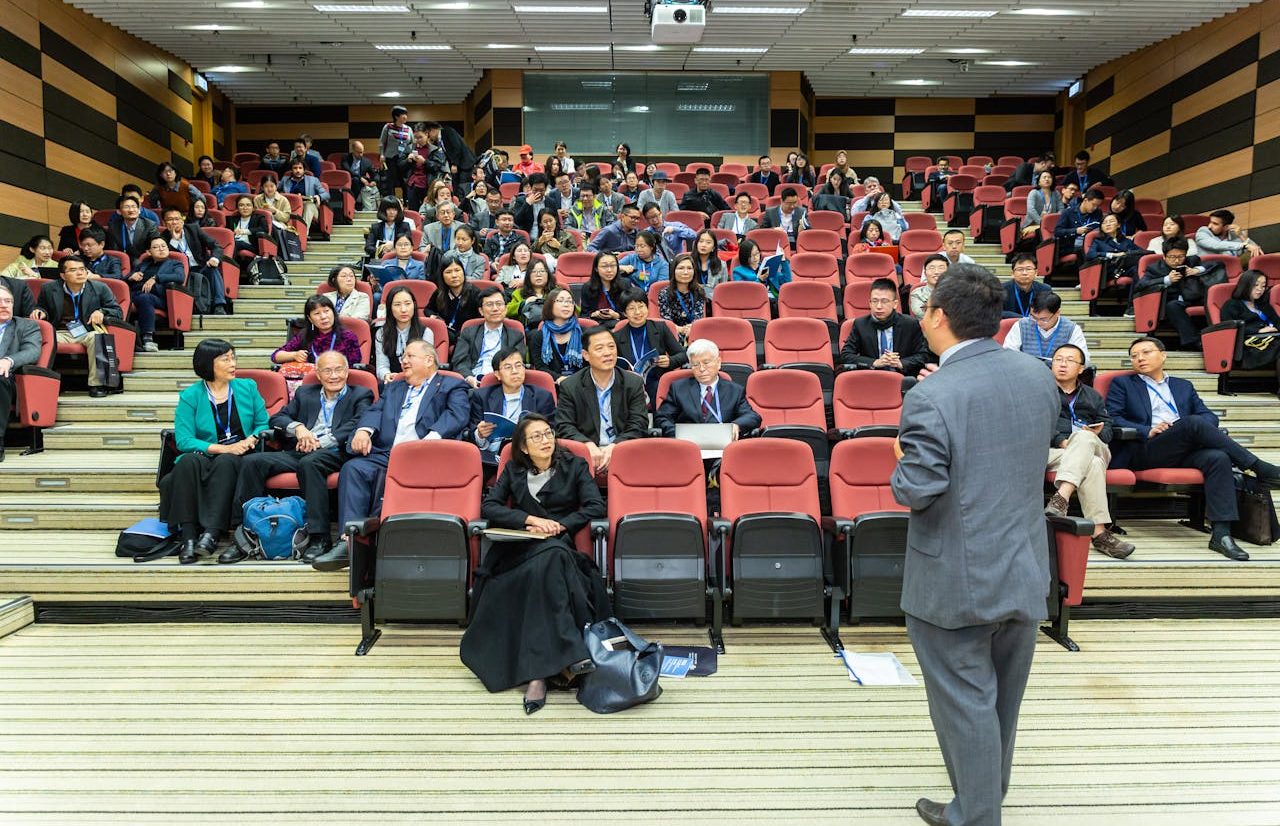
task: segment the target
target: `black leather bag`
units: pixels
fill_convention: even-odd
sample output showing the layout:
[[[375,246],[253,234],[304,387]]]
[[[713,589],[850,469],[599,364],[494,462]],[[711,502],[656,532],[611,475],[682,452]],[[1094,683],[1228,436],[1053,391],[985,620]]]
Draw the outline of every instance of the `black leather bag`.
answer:
[[[581,676],[577,700],[591,711],[602,714],[617,712],[660,697],[659,674],[663,657],[663,650],[661,644],[643,639],[614,617],[584,626],[584,641],[596,670]]]
[[[1205,303],[1210,287],[1224,283],[1229,279],[1224,266],[1220,264],[1214,264],[1198,275],[1183,278],[1181,292],[1185,303],[1190,306],[1201,305]]]
[[[1270,545],[1280,539],[1280,521],[1277,517],[1270,492],[1252,477],[1239,475],[1236,478],[1238,513],[1238,518],[1232,525],[1232,535],[1236,538],[1257,545],[1265,546]]]

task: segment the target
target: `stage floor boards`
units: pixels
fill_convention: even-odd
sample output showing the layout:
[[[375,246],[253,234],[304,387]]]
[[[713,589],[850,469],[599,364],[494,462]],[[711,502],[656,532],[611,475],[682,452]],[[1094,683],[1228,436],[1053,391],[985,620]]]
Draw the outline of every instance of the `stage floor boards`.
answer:
[[[595,716],[560,692],[534,717],[524,716],[517,691],[489,695],[457,659],[458,630],[390,628],[367,658],[353,657],[357,629],[349,625],[61,625],[36,623],[0,639],[0,824],[379,823],[704,822],[916,824],[915,798],[947,796],[947,779],[929,722],[923,687],[866,689],[854,686],[812,627],[730,629],[716,676],[664,681],[665,694],[653,704],[612,716]],[[1083,650],[1072,655],[1042,636],[1022,715],[1013,785],[1005,806],[1007,824],[1277,824],[1280,811],[1280,620],[1093,621],[1073,621],[1070,631]],[[842,631],[850,649],[894,651],[918,679],[919,671],[902,628],[858,627]],[[698,644],[704,638],[694,629],[644,628],[652,639]]]

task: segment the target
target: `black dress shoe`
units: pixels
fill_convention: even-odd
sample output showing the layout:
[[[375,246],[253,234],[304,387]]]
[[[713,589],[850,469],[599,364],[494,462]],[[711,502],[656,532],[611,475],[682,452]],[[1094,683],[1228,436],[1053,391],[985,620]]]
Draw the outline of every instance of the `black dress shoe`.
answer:
[[[193,564],[201,560],[201,556],[197,550],[197,544],[195,540],[187,540],[183,545],[179,555],[179,560],[180,564],[185,565]]]
[[[1234,561],[1248,561],[1250,557],[1248,553],[1239,547],[1231,536],[1227,535],[1220,538],[1211,539],[1209,543],[1209,548]]]
[[[89,387],[88,395],[92,398],[103,398],[109,395],[109,392],[107,388],[102,386]]]
[[[312,567],[316,570],[325,572],[336,571],[349,567],[350,561],[346,541],[339,541],[331,549],[315,558],[312,563]]]
[[[234,564],[242,561],[248,558],[249,554],[238,546],[234,544],[218,557],[217,562],[220,564]]]
[[[316,558],[326,553],[330,547],[330,543],[326,537],[313,537],[310,543],[301,556],[301,561],[306,564],[310,564],[314,562]]]
[[[209,531],[204,531],[196,542],[196,550],[202,557],[206,557],[210,556],[216,552],[218,543],[218,538],[216,534]]]
[[[948,821],[945,814],[945,805],[925,798],[919,798],[916,804],[916,811],[922,820],[934,826],[948,826]]]
[[[524,699],[523,704],[526,715],[531,715],[542,709],[544,707],[546,700],[544,696],[543,698],[536,700],[532,700]]]

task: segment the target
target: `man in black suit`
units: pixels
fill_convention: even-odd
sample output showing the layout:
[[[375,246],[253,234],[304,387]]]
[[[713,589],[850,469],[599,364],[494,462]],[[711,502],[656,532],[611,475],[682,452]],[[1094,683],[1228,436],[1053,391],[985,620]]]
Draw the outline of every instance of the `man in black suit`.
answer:
[[[1004,183],[1005,192],[1011,192],[1017,186],[1027,185],[1034,187],[1040,172],[1048,170],[1052,172],[1055,159],[1054,152],[1043,152],[1039,158],[1030,159],[1021,163]]]
[[[159,232],[157,224],[141,216],[141,200],[135,195],[122,195],[116,201],[117,212],[109,219],[107,232],[108,248],[126,253],[135,265],[140,254],[147,249],[151,237]]]
[[[541,388],[526,383],[526,370],[522,351],[512,348],[502,348],[489,361],[500,383],[480,388],[471,395],[471,426],[473,439],[481,451],[483,463],[496,467],[503,440],[492,437],[496,424],[484,419],[485,413],[495,413],[517,422],[527,413],[537,413],[546,417],[554,425],[555,401],[551,393]]]
[[[1089,165],[1092,156],[1086,151],[1082,150],[1075,155],[1074,162],[1074,168],[1065,175],[1063,181],[1063,187],[1068,183],[1075,183],[1081,192],[1087,192],[1092,188],[1112,185],[1112,180],[1098,170],[1092,169]]]
[[[554,188],[546,196],[546,207],[562,214],[560,222],[563,226],[565,216],[577,197],[577,193],[572,183],[572,176],[566,172],[561,172],[552,182]]]
[[[1201,349],[1201,330],[1187,312],[1188,307],[1182,291],[1186,278],[1202,277],[1210,269],[1203,265],[1198,256],[1188,256],[1189,244],[1186,238],[1177,237],[1163,241],[1163,260],[1149,264],[1134,288],[1134,296],[1163,289],[1165,316],[1177,331],[1182,349],[1193,350]]]
[[[435,347],[420,339],[414,339],[405,346],[401,359],[403,378],[389,383],[380,399],[368,408],[360,419],[348,444],[348,453],[354,457],[344,464],[340,473],[338,493],[340,531],[351,521],[363,520],[377,512],[375,493],[388,466],[391,449],[401,442],[436,439],[461,439],[471,419],[467,387],[461,380],[440,374]],[[324,571],[340,570],[350,565],[347,537],[344,533],[333,548],[313,560],[313,568]]]
[[[108,319],[122,321],[122,311],[109,288],[97,280],[88,280],[88,270],[82,257],[78,255],[69,255],[58,262],[60,280],[46,283],[41,290],[32,317],[48,321],[54,327],[59,342],[83,344],[89,354],[87,359],[89,395],[94,398],[105,397],[108,391],[98,373],[94,351],[97,325],[104,325]]]
[[[459,132],[451,126],[432,123],[427,124],[429,142],[442,147],[448,162],[449,170],[454,181],[464,181],[469,179],[477,159],[473,151]]]
[[[6,283],[0,282],[0,462],[4,461],[4,439],[16,394],[15,374],[19,368],[37,363],[42,349],[42,338],[39,326],[35,321],[14,315],[15,296]]]
[[[777,173],[772,170],[772,159],[767,155],[762,155],[758,160],[757,170],[748,176],[747,182],[764,184],[767,188],[770,195],[772,195],[775,187],[780,183],[780,179]]]
[[[674,436],[676,423],[727,423],[733,426],[733,439],[737,439],[743,431],[750,431],[759,427],[762,419],[747,401],[744,389],[731,381],[724,381],[720,379],[721,356],[717,345],[708,339],[697,339],[690,344],[688,350],[689,366],[694,376],[673,382],[655,417],[655,424],[667,438]]]
[[[119,260],[113,256],[106,254],[106,233],[102,228],[92,224],[80,233],[79,244],[80,252],[85,261],[91,277],[123,279],[124,275]]]
[[[329,549],[330,539],[330,512],[327,482],[329,475],[338,471],[347,457],[345,447],[362,415],[373,403],[373,394],[366,388],[348,385],[349,366],[346,357],[338,350],[328,350],[317,358],[315,371],[320,383],[301,385],[288,405],[269,420],[272,428],[284,432],[292,444],[292,449],[246,455],[241,463],[234,503],[232,519],[238,524],[245,502],[264,495],[268,478],[278,473],[297,473],[306,503],[306,527],[311,541],[302,558],[307,564]],[[248,556],[236,543],[218,558],[219,563],[228,564],[241,561]]]
[[[710,188],[710,172],[704,167],[695,174],[695,183],[694,188],[686,192],[680,203],[680,210],[701,211],[709,217],[717,211],[730,209],[728,204],[718,191]]]
[[[479,296],[481,323],[463,327],[456,342],[450,367],[453,371],[461,374],[472,388],[478,387],[481,379],[489,372],[493,356],[502,350],[513,349],[524,352],[526,339],[521,325],[505,325],[506,303],[500,288],[490,287],[483,290]]]
[[[515,225],[531,235],[535,232],[541,211],[553,209],[547,198],[548,184],[547,176],[542,172],[534,172],[525,179],[525,192],[520,194],[512,204]]]
[[[351,151],[343,156],[340,167],[351,175],[352,183],[352,194],[357,203],[359,209],[366,211],[376,211],[378,204],[378,190],[376,177],[371,160],[365,156],[363,144],[359,141],[351,141]]]
[[[647,408],[643,381],[637,373],[617,368],[617,346],[609,328],[602,325],[585,330],[582,336],[582,345],[588,366],[563,381],[559,387],[556,414],[556,432],[558,437],[586,443],[598,473],[606,472],[614,445],[620,442],[645,437],[648,424]]]
[[[794,250],[798,234],[809,227],[806,207],[798,205],[798,194],[793,187],[787,186],[780,191],[781,201],[779,206],[766,209],[761,220],[761,227],[768,228],[782,228],[786,233]]]
[[[161,235],[173,250],[183,253],[188,258],[189,272],[193,274],[199,271],[208,282],[213,315],[228,315],[228,308],[221,268],[223,249],[195,223],[185,223],[185,216],[176,208],[164,209],[162,216],[165,226]],[[196,291],[197,302],[201,301],[201,293]]]
[[[851,332],[840,353],[840,363],[866,369],[891,370],[914,378],[927,363],[936,361],[921,330],[920,324],[914,317],[897,312],[895,305],[898,296],[896,285],[890,279],[877,279],[872,283],[870,295],[871,314],[855,319]]]

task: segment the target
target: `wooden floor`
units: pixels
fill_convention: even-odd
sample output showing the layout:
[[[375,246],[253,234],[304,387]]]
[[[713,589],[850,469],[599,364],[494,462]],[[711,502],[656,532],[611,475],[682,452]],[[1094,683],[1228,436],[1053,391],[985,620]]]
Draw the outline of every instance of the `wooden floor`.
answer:
[[[930,725],[923,688],[856,688],[811,628],[731,629],[718,675],[667,681],[657,703],[613,716],[593,716],[565,694],[554,694],[546,710],[526,718],[515,691],[490,696],[457,660],[458,631],[391,629],[367,658],[353,657],[356,628],[342,625],[185,625],[69,626],[34,624],[0,641],[0,824],[162,824],[473,823],[661,822],[914,824],[917,796],[945,797],[948,784]],[[1184,621],[1076,621],[1071,631],[1084,650],[1073,655],[1042,638],[1023,709],[1013,786],[1005,805],[1008,824],[1277,824],[1280,816],[1280,620]],[[919,671],[901,628],[846,630],[849,648],[894,651],[917,678]],[[645,630],[665,642],[699,642],[695,631]]]

